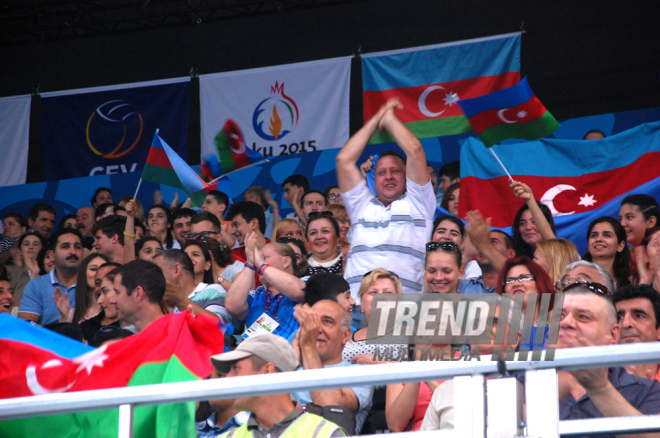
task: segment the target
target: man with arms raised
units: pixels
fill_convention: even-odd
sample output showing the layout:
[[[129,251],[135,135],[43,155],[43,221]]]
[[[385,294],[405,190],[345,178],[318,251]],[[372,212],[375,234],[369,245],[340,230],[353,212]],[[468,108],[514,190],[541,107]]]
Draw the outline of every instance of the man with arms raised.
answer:
[[[336,302],[328,300],[317,301],[311,308],[307,304],[297,306],[294,312],[294,316],[301,325],[293,344],[294,348],[298,348],[302,365],[304,369],[362,366],[342,361],[342,352],[351,335],[351,317],[342,306]],[[371,407],[374,387],[352,387],[312,391],[301,391],[292,393],[292,398],[302,405],[313,403],[320,406],[337,406],[349,409],[355,414],[356,430],[346,430],[349,434],[353,435],[360,432]]]
[[[135,260],[118,268],[114,281],[115,301],[120,321],[132,324],[135,328],[135,333],[141,332],[150,324],[160,317],[164,315],[161,306],[161,302],[165,293],[166,284],[162,269],[152,262],[141,260]]]
[[[495,292],[499,273],[507,260],[515,257],[515,253],[512,237],[500,230],[491,230],[489,223],[483,217],[478,211],[468,212],[467,218],[469,225],[467,228],[470,239],[479,252],[477,256],[477,262],[481,271],[481,276],[474,278],[469,278],[463,281],[462,293],[482,293],[486,292],[490,293]]]
[[[78,270],[83,256],[82,237],[78,231],[70,228],[63,228],[55,233],[52,238],[51,248],[54,254],[55,268],[48,274],[33,279],[26,286],[19,310],[19,318],[29,321],[33,321],[43,325],[58,322],[60,315],[53,297],[57,293],[61,292],[62,296],[68,297],[71,308],[75,307],[75,295]]]
[[[657,415],[660,411],[660,382],[638,377],[627,373],[623,367],[558,371],[558,380],[561,420],[624,416]],[[609,345],[616,344],[620,336],[620,327],[617,323],[617,314],[610,293],[603,285],[598,283],[577,281],[564,288],[564,297],[557,346],[559,348],[568,348]],[[626,434],[626,438],[635,437],[660,437],[660,432],[649,434]]]
[[[338,180],[345,206],[353,224],[351,248],[344,276],[350,284],[353,297],[358,302],[357,294],[364,274],[376,268],[383,268],[396,272],[400,277],[404,292],[421,292],[424,267],[425,245],[430,236],[436,204],[427,166],[425,153],[420,142],[414,135],[395,115],[395,109],[402,107],[397,99],[390,99],[346,144],[336,158]],[[375,166],[375,198],[369,190],[356,164],[373,134],[378,128],[387,130],[406,154],[406,160],[394,153],[383,153]]]
[[[341,437],[346,435],[337,425],[313,414],[296,409],[289,394],[278,394],[235,398],[233,405],[238,410],[252,412],[247,422],[237,429],[228,431],[221,437],[246,438],[318,438]],[[277,380],[276,373],[295,371],[298,366],[298,359],[294,350],[284,338],[268,333],[259,333],[242,342],[234,351],[210,357],[211,361],[218,372],[227,378],[271,374],[273,380]]]
[[[625,285],[614,292],[613,299],[617,312],[618,320],[621,327],[620,344],[647,342],[657,342],[660,338],[660,294],[649,285],[641,284],[637,285]],[[658,364],[649,364],[645,365],[633,365],[625,367],[626,371],[637,376],[660,381],[660,368]]]

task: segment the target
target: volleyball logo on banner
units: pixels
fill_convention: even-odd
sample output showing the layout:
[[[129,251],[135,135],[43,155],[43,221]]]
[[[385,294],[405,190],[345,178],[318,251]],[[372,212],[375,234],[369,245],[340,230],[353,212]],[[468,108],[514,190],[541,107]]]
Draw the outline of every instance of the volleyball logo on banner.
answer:
[[[88,120],[86,128],[86,139],[90,149],[97,155],[106,158],[118,158],[127,154],[137,145],[143,134],[144,124],[143,117],[133,104],[122,100],[111,100],[100,105],[93,111]]]
[[[200,85],[202,157],[207,157],[217,150],[218,136],[223,130],[227,121],[232,121],[243,135],[246,147],[267,157],[293,154],[342,147],[348,139],[349,129],[349,104],[350,58],[334,59],[235,72],[200,76]],[[224,168],[220,154],[220,165]]]
[[[124,173],[141,172],[147,159],[153,135],[158,128],[162,136],[168,138],[174,150],[183,157],[187,159],[190,89],[190,78],[176,78],[160,81],[48,93],[42,93],[42,179],[48,181],[104,174],[109,175]]]

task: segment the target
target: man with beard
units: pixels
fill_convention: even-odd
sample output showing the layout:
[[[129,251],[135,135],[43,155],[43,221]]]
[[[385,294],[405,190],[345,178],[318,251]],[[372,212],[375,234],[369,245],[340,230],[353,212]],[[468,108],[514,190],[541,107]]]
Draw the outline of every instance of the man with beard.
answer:
[[[92,230],[95,223],[95,216],[94,218],[95,209],[90,206],[86,206],[79,209],[76,214],[76,227],[83,237],[83,246],[86,248],[91,250],[94,241],[93,234]]]
[[[626,285],[616,290],[613,297],[621,330],[619,344],[650,342],[657,342],[660,338],[660,294],[649,285],[640,284],[638,285]],[[660,380],[660,368],[657,364],[625,366],[626,371],[637,376],[651,379]]]
[[[55,304],[53,297],[58,289],[64,297],[68,295],[71,308],[75,307],[75,295],[78,270],[83,256],[82,237],[78,231],[70,228],[63,228],[54,234],[51,241],[51,249],[54,254],[55,267],[50,273],[36,278],[30,281],[25,289],[18,316],[27,321],[33,321],[43,325],[59,321],[60,313]]]

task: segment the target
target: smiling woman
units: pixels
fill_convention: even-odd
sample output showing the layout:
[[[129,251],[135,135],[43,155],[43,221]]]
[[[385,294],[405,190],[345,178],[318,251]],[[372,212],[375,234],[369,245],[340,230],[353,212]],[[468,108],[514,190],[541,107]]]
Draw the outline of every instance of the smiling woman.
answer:
[[[162,205],[156,204],[149,208],[147,215],[147,224],[149,235],[156,237],[160,240],[166,250],[167,249],[171,248],[173,243],[173,239],[169,231],[171,226],[171,214],[168,208]]]
[[[430,293],[457,293],[459,284],[464,272],[462,265],[462,257],[461,250],[455,242],[442,241],[440,242],[429,242],[426,246],[426,255],[424,279]]]
[[[624,227],[612,217],[602,217],[593,221],[589,224],[587,234],[588,248],[588,252],[583,256],[583,260],[589,261],[598,264],[607,270],[615,281],[617,287],[630,284],[631,271],[633,262],[630,250],[626,242],[626,233]]]
[[[308,259],[310,275],[322,272],[328,272],[338,274],[343,273],[343,257],[338,248],[340,231],[337,222],[333,219],[332,212],[325,211],[320,213],[310,214],[306,231],[306,235],[312,255]]]

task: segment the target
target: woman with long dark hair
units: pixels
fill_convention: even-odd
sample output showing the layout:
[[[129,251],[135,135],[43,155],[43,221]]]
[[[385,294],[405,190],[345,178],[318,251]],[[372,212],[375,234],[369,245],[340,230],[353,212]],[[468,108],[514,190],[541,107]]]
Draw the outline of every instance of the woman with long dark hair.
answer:
[[[163,245],[164,250],[172,248],[173,242],[173,238],[170,232],[172,223],[170,210],[164,205],[157,204],[150,207],[147,213],[147,227],[150,235],[157,237]]]
[[[208,245],[200,239],[186,241],[181,249],[188,254],[193,264],[194,272],[194,281],[196,285],[201,283],[210,284],[214,283],[211,254]]]
[[[610,217],[602,217],[593,221],[589,224],[587,233],[588,251],[583,257],[584,260],[598,264],[608,271],[615,282],[615,287],[620,287],[629,284],[632,270],[632,257],[626,242],[626,232],[622,225],[616,220]]]
[[[511,180],[510,185],[514,192],[515,196],[525,201],[525,204],[520,207],[514,219],[513,226],[512,225],[514,248],[518,257],[525,256],[531,259],[534,255],[539,241],[556,238],[556,230],[552,214],[549,208],[543,204],[535,200],[533,193],[530,187],[523,183]]]

